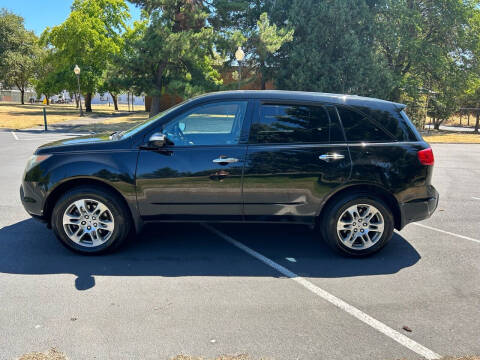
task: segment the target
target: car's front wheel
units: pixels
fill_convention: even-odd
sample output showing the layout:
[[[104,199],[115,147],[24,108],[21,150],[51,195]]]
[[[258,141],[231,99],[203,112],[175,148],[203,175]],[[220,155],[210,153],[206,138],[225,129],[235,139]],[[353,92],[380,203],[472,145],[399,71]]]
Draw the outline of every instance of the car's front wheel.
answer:
[[[358,193],[345,196],[330,204],[325,210],[321,225],[322,237],[333,249],[352,256],[367,256],[381,249],[392,238],[394,226],[394,221],[392,213],[390,209],[381,199],[365,194]]]
[[[102,253],[118,248],[128,236],[130,228],[130,219],[127,207],[113,192],[91,186],[81,186],[73,189],[64,194],[57,202],[52,213],[52,227],[58,239],[71,250],[86,254]]]

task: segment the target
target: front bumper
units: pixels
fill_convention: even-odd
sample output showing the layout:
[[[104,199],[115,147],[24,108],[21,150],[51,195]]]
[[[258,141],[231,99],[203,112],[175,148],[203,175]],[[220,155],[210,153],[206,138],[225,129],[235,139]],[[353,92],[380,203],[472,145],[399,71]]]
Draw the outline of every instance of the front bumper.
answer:
[[[35,187],[33,183],[27,182],[24,181],[20,187],[20,198],[23,206],[29,215],[33,216],[32,217],[41,221],[45,221],[43,211],[43,202],[41,196],[35,191]]]
[[[409,202],[400,204],[401,213],[402,217],[402,228],[406,225],[410,223],[423,220],[429,218],[435,211],[438,205],[439,198],[439,194],[437,190],[432,186],[431,186],[429,190],[430,197],[423,199],[414,200]]]

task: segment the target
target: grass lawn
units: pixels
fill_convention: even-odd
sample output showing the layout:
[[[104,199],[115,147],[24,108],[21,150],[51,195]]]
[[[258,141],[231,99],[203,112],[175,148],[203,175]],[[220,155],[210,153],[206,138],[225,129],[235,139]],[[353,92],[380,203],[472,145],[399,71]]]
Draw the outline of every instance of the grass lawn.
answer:
[[[427,142],[436,143],[480,143],[480,134],[470,133],[465,133],[442,131],[431,131],[428,133],[424,133],[423,137]]]
[[[43,125],[43,107],[46,107],[48,124],[52,124],[69,120],[80,120],[79,111],[73,104],[53,104],[48,106],[41,104],[27,104],[23,105],[11,103],[0,103],[0,128],[21,129]],[[131,127],[135,122],[147,119],[148,115],[144,110],[144,106],[136,106],[134,112],[127,112],[127,104],[119,104],[119,112],[114,111],[113,106],[101,104],[97,105],[93,104],[92,107],[93,113],[85,113],[85,118],[105,118],[105,124],[116,124],[125,123],[126,128]]]

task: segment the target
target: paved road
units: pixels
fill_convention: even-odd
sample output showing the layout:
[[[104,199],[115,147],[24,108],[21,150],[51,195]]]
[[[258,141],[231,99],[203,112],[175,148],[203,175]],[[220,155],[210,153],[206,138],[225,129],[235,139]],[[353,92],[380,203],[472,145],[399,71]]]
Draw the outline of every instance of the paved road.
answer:
[[[179,354],[210,357],[217,355],[247,353],[251,358],[286,359],[420,359],[422,354],[461,355],[480,353],[480,246],[479,221],[480,191],[480,145],[433,145],[437,160],[434,182],[441,194],[439,209],[435,216],[419,225],[409,225],[380,253],[368,259],[348,259],[334,255],[305,227],[285,225],[215,225],[211,228],[189,224],[161,225],[147,228],[140,237],[118,253],[100,257],[83,257],[71,253],[60,245],[49,230],[29,218],[18,200],[18,187],[25,162],[36,146],[63,134],[43,134],[1,132],[0,137],[0,330],[0,359],[12,359],[30,351],[43,351],[54,347],[66,353],[70,359],[167,359]],[[409,333],[401,329],[405,325],[414,330]]]

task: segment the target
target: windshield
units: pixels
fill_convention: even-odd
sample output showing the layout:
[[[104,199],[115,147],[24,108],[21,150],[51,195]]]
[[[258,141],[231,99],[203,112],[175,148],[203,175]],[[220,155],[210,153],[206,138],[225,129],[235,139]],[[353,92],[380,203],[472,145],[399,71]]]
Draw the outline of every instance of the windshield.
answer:
[[[136,125],[129,129],[121,132],[116,135],[117,138],[122,139],[132,136],[143,130],[151,124],[157,121],[166,115],[170,113],[190,100],[186,100],[158,114],[151,117],[145,121]]]

